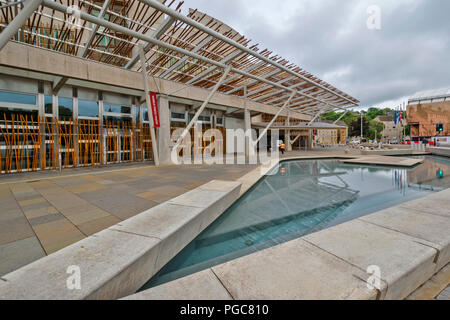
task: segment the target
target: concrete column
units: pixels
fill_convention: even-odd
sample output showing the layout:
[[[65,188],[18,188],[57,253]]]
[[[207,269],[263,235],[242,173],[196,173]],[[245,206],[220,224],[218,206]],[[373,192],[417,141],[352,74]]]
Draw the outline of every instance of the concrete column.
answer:
[[[73,136],[74,141],[75,159],[77,159],[77,162],[73,161],[73,166],[77,168],[80,164],[79,149],[80,147],[78,137],[78,132],[76,124],[78,122],[79,118],[79,114],[78,109],[79,111],[78,104],[78,93],[76,89],[74,87],[73,102],[73,130],[74,138]],[[66,156],[68,156],[68,153],[66,153]]]
[[[161,164],[167,164],[171,163],[171,151],[170,144],[171,140],[170,133],[170,114],[169,101],[166,96],[159,95],[158,102],[160,122],[160,128],[158,128],[158,135],[157,135],[159,159]]]
[[[310,129],[309,131],[308,146],[308,150],[311,150],[313,147],[313,130]]]
[[[291,135],[291,131],[290,130],[286,130],[285,133],[285,144],[287,148],[287,152],[293,151],[292,150],[292,146],[290,142]],[[290,114],[288,111],[288,114],[286,118],[285,124],[286,126],[290,126]]]
[[[39,141],[40,163],[40,167],[43,171],[44,170],[46,166],[45,159],[45,126],[43,120],[44,122],[45,116],[45,96],[43,93],[39,93],[38,98],[39,115],[38,122],[40,135],[39,136]]]
[[[53,157],[54,157],[56,161],[56,165],[55,169],[57,168],[61,168],[61,164],[59,159],[60,157],[58,145],[59,132],[58,131],[58,126],[54,123],[52,128],[53,132]],[[55,122],[59,122],[59,107],[58,96],[56,95],[52,95],[53,113],[53,117]]]
[[[244,129],[245,133],[250,132],[251,128],[251,116],[249,108],[248,110],[247,97],[247,87],[244,87]],[[245,154],[246,162],[249,158],[250,152],[250,145],[249,136],[245,135]]]

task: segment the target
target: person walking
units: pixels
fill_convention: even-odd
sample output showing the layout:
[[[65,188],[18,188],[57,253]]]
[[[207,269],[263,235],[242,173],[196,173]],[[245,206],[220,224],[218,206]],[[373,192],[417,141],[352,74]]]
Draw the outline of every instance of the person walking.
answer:
[[[281,140],[280,149],[281,153],[284,154],[286,146],[284,142],[282,141]]]

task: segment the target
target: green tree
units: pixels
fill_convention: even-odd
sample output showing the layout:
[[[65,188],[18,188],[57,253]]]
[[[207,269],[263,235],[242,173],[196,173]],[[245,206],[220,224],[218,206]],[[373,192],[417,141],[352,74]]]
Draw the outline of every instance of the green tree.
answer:
[[[373,120],[377,117],[379,116],[383,116],[388,115],[394,112],[395,111],[389,108],[380,109],[378,108],[369,108],[365,115],[369,121]]]
[[[352,121],[348,127],[349,136],[360,136],[361,134],[361,116],[359,116],[359,117]],[[363,117],[363,135],[366,139],[369,132],[369,122],[366,117]]]
[[[385,127],[383,123],[375,120],[371,120],[369,123],[369,129],[368,138],[371,140],[377,140],[377,141],[381,140],[382,136],[382,133]]]
[[[322,120],[332,121],[336,121],[337,120],[342,116],[343,112],[328,112],[330,113],[325,113],[325,114],[321,116]],[[349,127],[352,122],[358,118],[358,114],[351,112],[347,112],[342,118],[340,121],[342,121]]]

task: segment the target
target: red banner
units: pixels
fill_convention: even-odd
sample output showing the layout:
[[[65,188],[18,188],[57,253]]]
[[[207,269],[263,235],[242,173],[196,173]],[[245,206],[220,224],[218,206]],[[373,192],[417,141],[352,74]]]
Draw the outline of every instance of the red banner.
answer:
[[[152,92],[151,91],[150,96],[151,106],[153,119],[154,127],[160,127],[160,121],[158,107],[157,101],[157,97],[156,93]]]

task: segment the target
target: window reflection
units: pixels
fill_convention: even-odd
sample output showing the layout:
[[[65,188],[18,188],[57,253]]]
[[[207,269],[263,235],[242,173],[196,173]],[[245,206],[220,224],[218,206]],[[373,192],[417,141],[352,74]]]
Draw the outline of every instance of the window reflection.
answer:
[[[130,114],[131,112],[131,107],[127,106],[122,106],[110,104],[104,104],[104,111],[106,112],[117,113],[121,113]]]
[[[78,102],[78,115],[84,117],[98,117],[99,115],[99,109],[98,102],[94,101],[85,100],[79,99]]]
[[[36,105],[36,95],[20,93],[10,92],[4,91],[0,91],[0,102],[5,102],[21,104]]]
[[[44,99],[44,109],[46,114],[52,114],[53,112],[53,107],[52,96],[45,96]]]
[[[71,98],[65,98],[59,97],[58,100],[59,119],[69,119],[73,117],[73,99]]]

